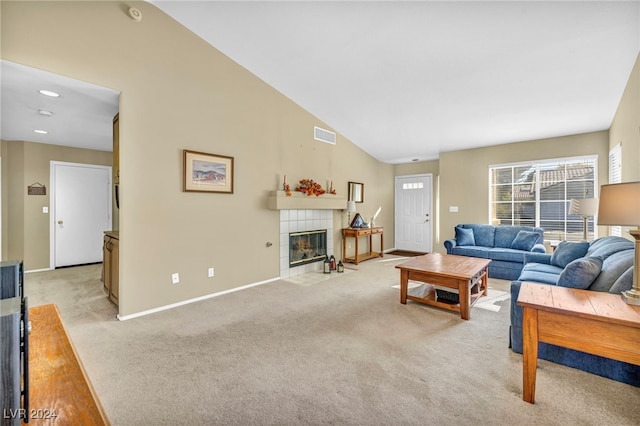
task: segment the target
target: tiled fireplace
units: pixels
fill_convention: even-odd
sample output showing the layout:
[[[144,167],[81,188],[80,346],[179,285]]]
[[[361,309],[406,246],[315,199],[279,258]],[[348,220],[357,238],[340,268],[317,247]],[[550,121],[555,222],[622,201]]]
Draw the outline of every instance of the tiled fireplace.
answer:
[[[322,270],[323,266],[323,262],[321,261],[303,264],[299,266],[290,266],[290,234],[308,231],[322,231],[326,230],[326,251],[329,256],[333,254],[333,210],[327,209],[291,209],[287,210],[280,210],[280,278],[287,278],[292,277],[313,271]]]

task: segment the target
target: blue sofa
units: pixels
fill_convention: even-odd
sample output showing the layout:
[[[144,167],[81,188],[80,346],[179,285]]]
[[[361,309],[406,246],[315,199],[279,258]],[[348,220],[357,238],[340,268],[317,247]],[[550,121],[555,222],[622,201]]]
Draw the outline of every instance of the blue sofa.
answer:
[[[526,226],[499,226],[479,224],[462,224],[455,227],[456,237],[445,241],[444,245],[448,254],[491,259],[488,272],[490,277],[511,280],[515,280],[519,277],[525,262],[525,255],[532,252],[537,253],[546,253],[543,243],[544,236],[542,228]]]
[[[557,285],[618,294],[631,288],[633,276],[634,252],[634,242],[620,237],[610,236],[597,239],[591,243],[561,243],[553,254],[532,253],[526,256],[527,261],[518,280],[511,282],[510,348],[515,352],[522,353],[522,308],[516,304],[522,281],[535,282],[541,285]],[[640,366],[634,365],[541,342],[538,354],[539,358],[565,365],[625,383],[640,387]]]

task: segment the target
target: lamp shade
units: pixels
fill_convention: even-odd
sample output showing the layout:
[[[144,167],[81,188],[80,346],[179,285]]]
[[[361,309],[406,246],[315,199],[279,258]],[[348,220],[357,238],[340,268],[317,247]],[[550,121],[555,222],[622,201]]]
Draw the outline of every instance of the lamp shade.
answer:
[[[572,199],[570,205],[569,213],[573,215],[586,216],[594,216],[598,211],[598,198],[587,198],[585,199]]]
[[[355,201],[348,201],[347,204],[347,212],[351,213],[356,212],[356,205]]]
[[[598,225],[625,226],[640,226],[640,182],[630,182],[617,184],[602,185],[600,191],[598,218]]]

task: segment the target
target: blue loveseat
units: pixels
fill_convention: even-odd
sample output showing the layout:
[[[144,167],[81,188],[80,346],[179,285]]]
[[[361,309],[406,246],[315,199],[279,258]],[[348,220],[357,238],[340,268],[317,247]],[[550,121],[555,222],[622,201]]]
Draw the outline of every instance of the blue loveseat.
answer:
[[[511,280],[515,280],[519,277],[525,262],[525,255],[532,252],[542,253],[546,252],[543,242],[544,236],[542,228],[526,226],[499,226],[479,224],[462,224],[455,227],[456,237],[445,241],[444,245],[448,254],[484,258],[493,260],[489,266],[489,277]]]
[[[531,253],[526,256],[527,261],[519,278],[511,283],[510,346],[514,352],[522,353],[522,308],[516,304],[522,281],[535,282],[541,285],[555,285],[618,294],[631,288],[633,276],[634,252],[634,242],[620,237],[610,236],[597,239],[591,243],[572,243],[562,242],[553,254]],[[640,387],[640,366],[634,365],[541,342],[538,354],[539,358],[565,365],[625,383]]]

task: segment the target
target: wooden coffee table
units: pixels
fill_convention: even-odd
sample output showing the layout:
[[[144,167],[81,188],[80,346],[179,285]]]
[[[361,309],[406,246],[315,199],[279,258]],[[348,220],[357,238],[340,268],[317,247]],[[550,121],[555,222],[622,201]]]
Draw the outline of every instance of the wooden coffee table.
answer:
[[[470,309],[479,297],[487,294],[487,286],[488,266],[492,260],[462,256],[433,253],[416,257],[395,267],[400,269],[400,303],[406,304],[407,299],[421,303],[453,311],[460,312],[461,318],[466,320],[470,319]],[[436,290],[442,288],[459,293],[459,303],[446,302],[438,299]],[[408,292],[408,284],[409,280],[424,282],[424,284]]]

